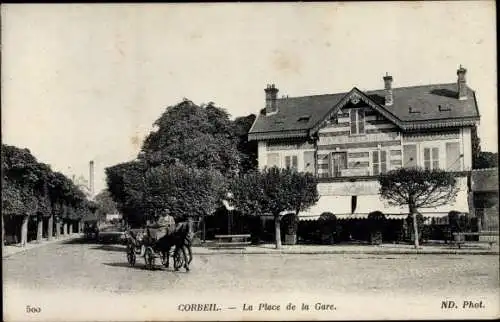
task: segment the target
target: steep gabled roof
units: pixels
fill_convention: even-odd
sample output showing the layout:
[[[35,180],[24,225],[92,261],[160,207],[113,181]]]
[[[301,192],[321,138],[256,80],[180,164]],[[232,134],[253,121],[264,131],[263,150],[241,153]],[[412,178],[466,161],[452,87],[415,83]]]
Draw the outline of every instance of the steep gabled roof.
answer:
[[[331,94],[299,97],[283,98],[277,100],[278,113],[267,116],[262,113],[258,116],[249,132],[249,140],[257,140],[278,138],[306,137],[318,130],[324,120],[328,119],[330,115],[346,104],[352,95],[357,95],[362,100],[404,130],[472,125],[480,119],[474,91],[467,87],[467,100],[457,100],[456,83],[396,88],[393,89],[394,104],[390,106],[384,106],[384,90],[376,90],[363,92],[356,88],[346,93]]]
[[[333,94],[310,96],[277,99],[278,113],[266,116],[267,115],[259,114],[249,132],[249,140],[253,136],[258,136],[259,139],[267,138],[266,133],[275,138],[302,137],[308,135],[309,129],[322,120],[320,119],[337,105],[340,100],[345,96],[345,92],[338,94]],[[299,119],[305,116],[310,116],[306,122]]]
[[[349,102],[353,100],[360,100],[364,102],[375,110],[381,114],[390,121],[399,126],[401,126],[398,118],[389,110],[384,108],[371,98],[355,87],[351,91],[344,95],[344,97],[338,102],[336,106],[320,119],[320,121],[311,128],[311,132],[314,133],[318,131],[324,124],[324,123],[334,115],[341,109]]]

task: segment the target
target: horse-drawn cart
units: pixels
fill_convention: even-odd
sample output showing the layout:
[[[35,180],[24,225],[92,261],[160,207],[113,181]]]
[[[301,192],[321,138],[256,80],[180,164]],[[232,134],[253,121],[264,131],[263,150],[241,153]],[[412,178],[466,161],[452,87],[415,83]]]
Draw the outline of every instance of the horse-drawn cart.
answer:
[[[150,269],[154,269],[156,264],[156,259],[160,258],[162,266],[169,267],[169,257],[174,258],[174,269],[178,270],[183,266],[187,268],[186,261],[190,262],[191,258],[188,260],[183,256],[184,250],[179,247],[173,247],[177,245],[166,245],[162,240],[163,236],[158,238],[157,236],[158,230],[152,229],[132,229],[128,231],[126,252],[129,265],[134,266],[136,263],[137,257],[143,257],[145,262],[146,268]]]

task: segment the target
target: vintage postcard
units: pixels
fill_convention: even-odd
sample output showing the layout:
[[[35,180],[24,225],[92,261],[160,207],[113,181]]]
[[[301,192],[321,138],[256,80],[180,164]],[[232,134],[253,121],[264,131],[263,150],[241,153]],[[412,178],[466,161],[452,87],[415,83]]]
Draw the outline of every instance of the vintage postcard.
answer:
[[[495,1],[400,2],[128,4],[2,4],[2,37],[2,256],[4,321],[210,321],[460,319],[491,319],[500,317],[496,29]]]

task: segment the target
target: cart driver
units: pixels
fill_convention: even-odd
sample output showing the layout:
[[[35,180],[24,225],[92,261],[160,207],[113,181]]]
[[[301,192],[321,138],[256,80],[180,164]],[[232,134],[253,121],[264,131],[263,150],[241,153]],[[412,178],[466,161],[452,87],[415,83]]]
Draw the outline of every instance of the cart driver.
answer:
[[[164,209],[163,217],[162,215],[159,219],[158,222],[159,227],[164,228],[164,232],[167,236],[168,235],[172,234],[175,230],[175,222],[174,218],[170,214],[170,213],[169,209]]]

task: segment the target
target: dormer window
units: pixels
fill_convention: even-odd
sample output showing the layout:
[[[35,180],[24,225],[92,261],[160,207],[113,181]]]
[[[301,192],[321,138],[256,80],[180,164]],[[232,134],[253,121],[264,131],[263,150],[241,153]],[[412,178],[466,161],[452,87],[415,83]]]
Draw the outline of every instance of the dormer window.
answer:
[[[350,131],[351,135],[358,135],[365,134],[365,115],[364,110],[360,109],[351,109],[350,112]]]

